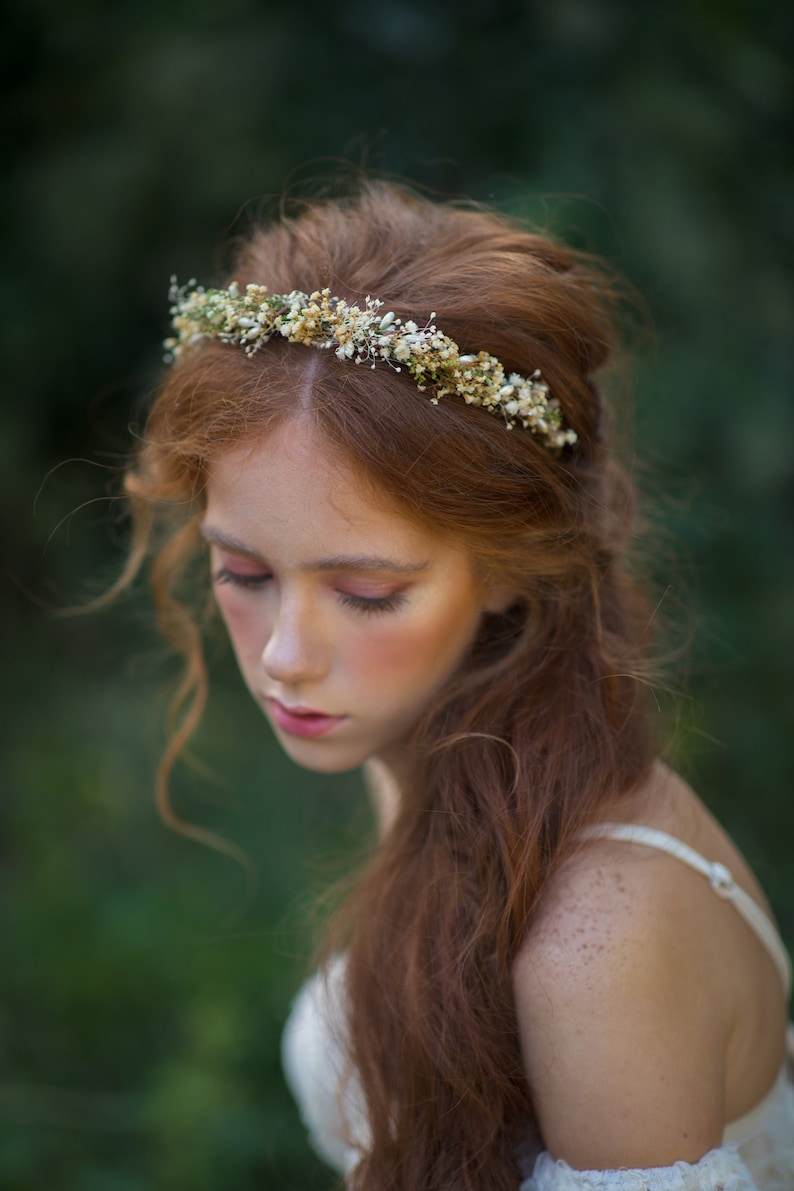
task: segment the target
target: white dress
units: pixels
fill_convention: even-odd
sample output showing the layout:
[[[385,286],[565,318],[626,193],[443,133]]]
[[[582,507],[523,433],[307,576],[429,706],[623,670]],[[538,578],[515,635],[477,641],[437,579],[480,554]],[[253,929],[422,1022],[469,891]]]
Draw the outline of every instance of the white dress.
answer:
[[[673,1166],[631,1170],[581,1171],[555,1160],[528,1136],[516,1155],[521,1180],[516,1191],[794,1191],[794,1027],[789,1028],[787,1058],[772,1090],[753,1111],[727,1126],[721,1144],[696,1163],[677,1162]],[[339,956],[305,984],[295,999],[283,1034],[282,1053],[285,1077],[296,1099],[316,1152],[342,1175],[350,1172],[367,1146],[368,1126],[362,1092],[354,1077],[345,1079],[346,1021],[343,999],[344,958]],[[717,895],[731,901],[768,949],[780,971],[787,993],[791,984],[791,964],[776,929],[758,906],[734,881],[723,865],[711,863],[676,838],[650,828],[606,823],[589,829],[585,836],[622,840],[663,850],[705,875]],[[359,1144],[351,1146],[344,1139],[346,1135]]]

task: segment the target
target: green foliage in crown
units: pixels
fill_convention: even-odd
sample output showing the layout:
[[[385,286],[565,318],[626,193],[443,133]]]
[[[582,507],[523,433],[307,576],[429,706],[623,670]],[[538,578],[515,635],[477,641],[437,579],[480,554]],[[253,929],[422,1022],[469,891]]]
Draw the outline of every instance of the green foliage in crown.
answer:
[[[180,288],[173,279],[170,294],[174,336],[165,341],[169,362],[177,359],[191,346],[207,337],[242,346],[247,355],[253,355],[277,333],[290,342],[326,349],[333,348],[339,358],[376,367],[382,359],[400,372],[404,367],[421,391],[431,390],[430,400],[435,404],[446,395],[461,395],[466,403],[502,415],[509,430],[518,425],[531,433],[548,450],[555,454],[578,439],[574,430],[564,428],[559,403],[551,397],[538,369],[527,378],[515,373],[507,375],[500,360],[486,352],[462,355],[456,342],[437,329],[433,313],[423,328],[411,320],[403,321],[391,312],[380,314],[384,302],[367,296],[362,307],[331,295],[329,288],[307,294],[297,290],[285,295],[271,294],[265,286],[249,284],[243,293],[235,282],[226,289],[206,289],[191,282]]]

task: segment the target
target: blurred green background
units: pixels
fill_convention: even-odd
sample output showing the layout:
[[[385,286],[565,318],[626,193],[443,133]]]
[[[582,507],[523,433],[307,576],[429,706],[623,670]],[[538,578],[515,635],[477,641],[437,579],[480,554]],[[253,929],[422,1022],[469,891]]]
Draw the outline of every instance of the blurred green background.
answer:
[[[314,900],[370,830],[357,776],[328,779],[298,772],[275,751],[263,721],[238,684],[219,635],[212,702],[196,748],[196,766],[179,770],[174,798],[179,811],[247,848],[260,868],[259,892],[243,910],[244,880],[232,862],[165,831],[150,798],[172,663],[156,640],[144,592],[90,618],[58,619],[52,610],[98,593],[120,567],[126,535],[121,508],[111,498],[144,397],[159,371],[169,275],[214,279],[224,238],[270,200],[351,163],[397,174],[445,195],[467,194],[529,217],[606,256],[644,293],[655,329],[635,362],[635,440],[647,494],[668,530],[655,568],[669,601],[691,609],[695,641],[679,673],[678,726],[671,721],[679,763],[746,850],[770,894],[789,945],[794,944],[792,761],[794,606],[792,327],[792,6],[781,0],[539,0],[535,3],[417,0],[270,3],[266,0],[11,0],[5,4],[2,334],[2,613],[4,640],[0,1005],[0,1186],[6,1191],[200,1191],[329,1187],[332,1178],[310,1154],[278,1069],[279,1030],[310,950]]]

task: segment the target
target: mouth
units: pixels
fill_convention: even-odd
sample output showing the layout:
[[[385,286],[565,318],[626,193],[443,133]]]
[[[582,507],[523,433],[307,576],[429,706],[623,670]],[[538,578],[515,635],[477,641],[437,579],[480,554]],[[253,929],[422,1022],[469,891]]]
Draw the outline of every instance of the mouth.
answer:
[[[267,697],[266,701],[274,721],[282,730],[292,735],[307,738],[314,738],[327,735],[344,722],[349,717],[343,716],[332,716],[320,711],[299,705],[288,707],[273,697]]]

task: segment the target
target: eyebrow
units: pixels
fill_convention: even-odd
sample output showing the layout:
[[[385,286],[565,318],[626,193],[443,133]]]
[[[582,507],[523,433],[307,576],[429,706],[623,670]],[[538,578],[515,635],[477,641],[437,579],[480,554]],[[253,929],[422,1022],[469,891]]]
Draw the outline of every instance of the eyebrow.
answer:
[[[334,571],[369,572],[388,571],[398,573],[417,573],[427,568],[429,560],[418,562],[410,562],[383,557],[359,555],[333,555],[301,564],[300,571]],[[265,560],[253,549],[234,537],[220,530],[202,523],[200,529],[202,537],[207,541],[264,564]]]

